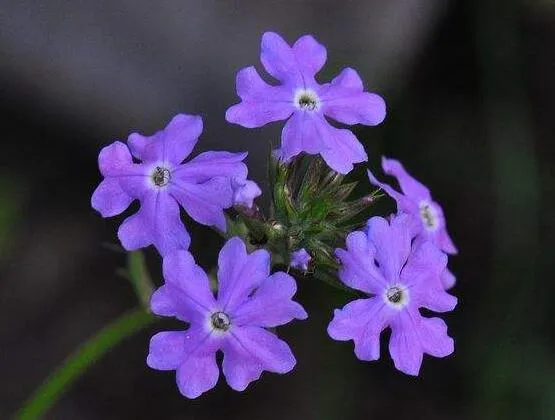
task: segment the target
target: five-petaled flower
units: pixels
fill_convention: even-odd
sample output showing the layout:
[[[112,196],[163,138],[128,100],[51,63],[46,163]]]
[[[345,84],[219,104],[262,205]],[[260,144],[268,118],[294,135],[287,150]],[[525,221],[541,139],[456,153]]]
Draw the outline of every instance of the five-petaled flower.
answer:
[[[368,175],[371,183],[381,188],[396,201],[398,210],[413,215],[412,228],[421,239],[430,241],[443,251],[449,254],[456,254],[457,250],[447,231],[445,218],[441,206],[432,199],[429,189],[410,175],[399,161],[382,157],[382,167],[384,172],[396,178],[403,193],[398,192],[389,185],[379,182],[369,170]],[[456,280],[454,276],[447,268],[442,275],[442,282],[447,289],[453,286]]]
[[[442,319],[421,317],[419,307],[438,312],[451,311],[456,305],[458,299],[444,291],[440,277],[446,266],[447,256],[429,241],[412,241],[411,215],[401,214],[392,218],[390,223],[381,217],[374,217],[369,220],[365,231],[357,231],[349,234],[346,241],[347,249],[337,249],[336,254],[342,264],[339,273],[340,280],[348,286],[366,293],[372,297],[352,301],[340,310],[335,310],[334,317],[328,327],[328,333],[334,339],[344,341],[354,339],[356,356],[361,360],[375,360],[379,358],[381,332],[389,326],[392,331],[388,349],[398,370],[411,375],[418,375],[424,353],[437,357],[445,357],[454,351],[454,340],[447,335],[447,327]]]
[[[242,391],[254,380],[258,379],[263,370],[284,374],[292,370],[296,361],[288,345],[266,329],[285,324],[294,319],[304,319],[308,317],[303,307],[291,299],[297,289],[294,278],[280,271],[270,275],[270,254],[264,250],[257,250],[248,255],[244,243],[236,237],[229,240],[221,250],[218,262],[218,291],[216,299],[211,291],[207,275],[194,261],[190,253],[186,251],[177,251],[163,259],[163,272],[166,283],[154,293],[151,299],[151,309],[155,314],[175,317],[191,325],[184,331],[161,332],[152,337],[147,363],[150,367],[160,370],[176,370],[178,387],[181,393],[189,398],[195,398],[215,386],[220,375],[216,360],[216,351],[224,351],[222,369],[228,383],[235,390]]]
[[[243,161],[248,153],[233,153],[221,151],[211,151],[202,153],[186,163],[182,163],[192,151],[203,128],[201,116],[179,114],[162,130],[149,137],[134,133],[129,136],[127,145],[117,141],[102,149],[98,157],[99,167],[104,179],[93,193],[91,204],[104,218],[120,214],[137,198],[141,204],[137,213],[127,218],[119,227],[118,236],[125,249],[133,250],[153,244],[163,256],[177,249],[188,249],[190,237],[180,217],[180,204],[190,217],[199,223],[227,230],[223,209],[233,206],[233,195],[232,178],[244,183],[247,176],[247,168]],[[133,162],[133,156],[141,163]]]
[[[367,160],[367,155],[362,145],[351,131],[334,127],[325,119],[327,117],[344,124],[355,124],[376,125],[382,122],[385,117],[385,103],[380,96],[364,91],[363,84],[357,72],[351,68],[346,68],[329,83],[318,84],[314,76],[325,64],[327,57],[326,49],[311,36],[306,35],[298,39],[291,48],[277,33],[268,32],[263,35],[261,45],[261,62],[267,72],[282,84],[276,86],[265,83],[253,66],[240,70],[237,75],[237,93],[242,102],[227,109],[226,120],[249,128],[262,126],[270,122],[288,119],[282,132],[280,155],[286,161],[302,152],[310,154],[320,154],[329,166],[336,171],[345,174],[352,170],[353,164]]]

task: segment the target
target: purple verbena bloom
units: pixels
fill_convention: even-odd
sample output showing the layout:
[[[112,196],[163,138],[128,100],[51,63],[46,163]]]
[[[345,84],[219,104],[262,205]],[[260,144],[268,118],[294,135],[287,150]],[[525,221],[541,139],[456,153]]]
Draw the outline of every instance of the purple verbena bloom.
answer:
[[[369,170],[368,175],[371,183],[381,188],[397,202],[397,210],[413,215],[413,222],[412,227],[421,238],[431,241],[443,251],[449,254],[454,254],[458,252],[447,231],[445,218],[441,206],[432,199],[429,189],[410,175],[399,161],[382,157],[382,167],[385,173],[396,178],[401,189],[402,193],[397,191],[387,184],[379,182]],[[447,268],[442,276],[442,281],[446,289],[452,287],[457,279]]]
[[[221,151],[211,151],[202,153],[187,162],[183,163],[194,147],[203,128],[201,116],[180,114],[175,116],[165,128],[151,136],[144,136],[137,133],[130,134],[127,145],[117,141],[102,149],[97,160],[104,179],[92,194],[91,204],[104,218],[120,214],[137,198],[141,204],[137,213],[127,218],[119,227],[118,236],[125,250],[133,250],[153,244],[163,256],[177,249],[188,249],[190,237],[180,218],[180,205],[192,219],[204,225],[215,226],[225,232],[226,224],[223,209],[233,206],[233,191],[230,179],[246,180],[247,168],[243,161],[248,153],[233,153]],[[133,157],[141,162],[136,163]]]
[[[308,269],[308,265],[312,258],[305,248],[300,249],[295,251],[291,253],[291,257],[290,264],[291,267],[299,269],[305,271]]]
[[[151,299],[151,309],[155,314],[174,317],[190,324],[187,330],[160,332],[152,337],[147,362],[151,368],[161,370],[176,370],[178,388],[183,395],[189,398],[195,398],[217,385],[219,370],[216,360],[216,352],[220,350],[224,353],[222,369],[227,382],[234,390],[242,391],[253,381],[259,378],[263,370],[283,374],[292,370],[296,361],[288,345],[267,329],[288,323],[294,319],[306,319],[307,315],[303,307],[291,299],[297,290],[294,278],[280,271],[270,275],[270,254],[265,250],[258,250],[248,255],[242,239],[235,237],[226,242],[219,255],[218,283],[219,289],[216,299],[211,291],[206,273],[197,265],[189,252],[180,250],[163,259],[163,272],[166,283],[155,292]]]
[[[414,216],[416,233],[431,241],[443,251],[449,254],[456,254],[457,250],[450,237],[447,231],[446,223],[441,206],[432,199],[429,189],[410,175],[399,161],[382,157],[382,167],[385,173],[396,178],[403,193],[400,193],[387,184],[379,182],[369,170],[368,175],[371,183],[381,188],[396,201],[398,210]]]
[[[274,121],[287,120],[282,132],[280,155],[282,159],[288,160],[302,152],[310,154],[320,154],[329,166],[336,171],[344,174],[352,170],[353,164],[367,160],[367,155],[362,145],[350,130],[336,128],[327,121],[326,117],[348,125],[357,124],[376,125],[384,121],[386,110],[384,100],[378,95],[364,91],[363,84],[357,72],[351,68],[346,68],[329,83],[319,84],[315,79],[315,74],[324,66],[327,56],[326,48],[309,35],[301,36],[291,48],[277,33],[268,32],[262,35],[261,50],[261,62],[267,72],[281,83],[277,85],[269,85],[261,77],[253,66],[238,71],[236,82],[238,95],[242,102],[227,109],[226,120],[249,128],[258,127]]]
[[[334,339],[344,341],[353,340],[355,344],[355,354],[361,360],[375,360],[379,358],[381,332],[389,326],[392,330],[389,346],[389,350],[397,369],[407,374],[418,376],[424,353],[437,357],[447,356],[454,351],[454,340],[447,335],[447,326],[441,319],[422,317],[419,307],[438,312],[451,311],[456,305],[457,299],[443,290],[440,277],[446,266],[447,256],[429,241],[412,241],[410,214],[400,214],[389,222],[384,218],[374,217],[369,220],[366,231],[357,231],[349,234],[346,240],[347,249],[336,249],[336,255],[342,263],[339,273],[340,280],[350,287],[368,294],[370,298],[354,300],[340,310],[335,310],[333,319],[328,327],[328,333]]]
[[[258,185],[253,181],[248,180],[240,178],[232,178],[233,198],[233,204],[242,206],[248,208],[252,208],[254,199],[260,196],[262,192]]]

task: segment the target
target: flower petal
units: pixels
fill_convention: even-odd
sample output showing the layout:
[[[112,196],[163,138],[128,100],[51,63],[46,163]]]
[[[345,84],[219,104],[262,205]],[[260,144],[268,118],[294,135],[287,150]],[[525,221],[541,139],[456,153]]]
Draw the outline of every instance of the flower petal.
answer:
[[[134,164],[128,147],[122,142],[117,141],[101,149],[98,158],[98,163],[100,171],[105,177],[116,177],[127,176],[144,175],[145,173],[141,165]]]
[[[442,319],[436,317],[434,318],[422,318],[421,327],[419,330],[419,336],[423,351],[427,354],[429,354],[435,357],[444,357],[449,355],[454,352],[454,340],[447,335],[447,326]]]
[[[104,217],[109,217],[117,215],[123,212],[130,205],[133,200],[120,186],[118,179],[110,177],[103,180],[95,190],[92,195],[91,202],[92,207],[100,213]]]
[[[417,238],[412,245],[412,248],[400,277],[403,282],[412,288],[427,289],[430,287],[438,288],[441,283],[440,277],[447,265],[447,257],[439,248],[429,241]]]
[[[282,131],[281,142],[281,156],[284,160],[288,160],[302,152],[310,154],[316,154],[322,152],[326,147],[323,137],[328,135],[327,124],[322,117],[314,113],[302,111],[296,111],[293,115],[286,123]]]
[[[405,310],[401,311],[392,324],[392,332],[389,346],[390,352],[395,364],[396,368],[405,373],[412,375],[418,375],[423,357],[423,353],[429,354],[435,357],[444,357],[450,354],[454,351],[454,342],[452,338],[447,335],[447,328],[443,320],[436,318],[423,318],[415,308],[408,308]]]
[[[370,183],[380,188],[385,191],[388,195],[396,201],[398,210],[412,214],[418,222],[419,230],[421,230],[421,222],[420,215],[417,203],[413,202],[409,198],[398,192],[390,186],[377,180],[371,171],[367,170],[368,178],[369,176]]]
[[[308,316],[302,306],[291,299],[296,292],[296,284],[294,279],[286,273],[278,272],[263,280],[252,296],[235,311],[232,315],[234,322],[240,326],[247,325],[252,325],[262,327],[274,327],[285,324],[294,319],[306,319]]]
[[[173,164],[179,164],[190,154],[203,130],[202,118],[198,116],[183,114],[178,114],[172,119],[164,129],[156,133],[152,136],[146,137],[135,133],[130,135],[128,141],[131,149],[134,155],[145,162],[169,162]]]
[[[227,177],[232,178],[237,177],[243,179],[247,177],[248,171],[247,166],[242,162],[246,157],[248,153],[234,153],[223,151],[208,151],[200,154],[191,160],[177,167],[172,173],[172,181],[177,182],[184,181],[190,183],[203,183],[215,177]]]
[[[323,45],[316,41],[314,37],[310,35],[306,35],[299,38],[292,47],[293,51],[305,79],[313,81],[316,74],[321,70],[325,63],[327,58],[327,53],[326,49]]]
[[[453,255],[458,253],[458,251],[447,231],[444,222],[444,227],[437,232],[437,243],[440,248],[445,252]]]
[[[178,388],[182,395],[188,398],[193,399],[198,397],[205,392],[211,389],[217,384],[219,377],[219,369],[216,360],[216,356],[214,352],[209,354],[196,354],[189,357],[181,364],[177,371],[177,382]]]
[[[237,92],[242,102],[231,107],[226,112],[226,120],[231,123],[235,123],[248,128],[260,127],[271,122],[287,119],[294,110],[293,100],[294,98],[294,93],[291,87],[273,86],[269,85],[262,80],[255,68],[251,66],[243,69],[238,72],[236,80]]]
[[[140,198],[149,191],[147,184],[148,169],[145,165],[133,163],[131,155],[127,146],[119,141],[117,141],[101,149],[98,158],[98,163],[100,171],[106,178],[117,178],[120,186],[123,191],[131,197],[136,198]]]
[[[151,310],[158,315],[169,316],[175,316],[186,322],[194,322],[202,324],[210,311],[216,306],[215,299],[210,289],[209,280],[203,269],[195,263],[193,256],[187,251],[178,250],[165,257],[163,261],[163,273],[166,283],[155,292],[151,299]]]
[[[240,327],[232,330],[229,339],[225,341],[223,348],[224,356],[222,369],[228,383],[234,390],[243,391],[253,381],[259,378],[263,370],[283,374],[289,372],[294,368],[296,361],[288,345],[273,334],[259,327]]]
[[[410,175],[399,161],[392,159],[387,159],[386,157],[382,157],[382,167],[385,173],[396,178],[402,191],[403,191],[404,195],[415,201],[425,200],[430,201],[431,197],[429,189]]]
[[[188,315],[186,310],[186,317],[179,313],[183,312],[174,296],[177,286],[169,287],[167,283],[166,283],[154,291],[150,299],[150,309],[152,313],[162,316],[171,317],[175,317],[185,322],[189,322],[191,317]]]
[[[384,99],[376,94],[364,92],[362,82],[357,72],[353,69],[349,68],[345,68],[330,84],[324,85],[321,89],[322,110],[324,114],[337,121],[347,124],[353,124],[378,125],[384,120],[386,113],[386,107]]]
[[[192,327],[185,331],[179,331],[161,332],[152,337],[147,363],[151,368],[159,370],[177,370],[177,382],[180,393],[189,398],[195,398],[215,386],[219,376],[219,372],[215,355],[218,343],[210,334],[201,328]]]
[[[233,204],[241,206],[248,208],[252,208],[254,203],[254,199],[258,197],[262,194],[262,191],[257,184],[253,181],[240,179],[241,178],[232,178],[231,183],[233,191]]]
[[[132,155],[137,159],[143,161],[143,154],[146,147],[152,142],[159,141],[156,139],[160,136],[157,134],[161,132],[156,133],[152,136],[145,136],[135,132],[136,133],[132,133],[128,136],[127,143]]]
[[[441,276],[441,280],[445,290],[447,290],[451,288],[455,285],[456,281],[456,277],[454,275],[450,270],[446,268],[443,272]]]
[[[268,73],[284,84],[296,86],[303,86],[303,80],[298,63],[291,47],[286,43],[282,37],[275,33],[271,32],[267,32],[262,35],[261,50],[261,62]]]
[[[176,370],[186,355],[186,342],[190,340],[191,334],[187,331],[166,331],[155,334],[150,341],[149,353],[147,357],[147,365],[152,368],[158,370]],[[198,339],[193,334],[193,340]]]
[[[352,170],[355,163],[366,162],[368,158],[363,146],[352,132],[346,129],[338,129],[332,126],[326,121],[326,132],[321,133],[327,148],[321,151],[321,155],[330,168],[342,174],[347,174]]]
[[[201,184],[196,184],[184,182],[172,182],[171,187],[171,194],[183,207],[189,216],[199,223],[208,226],[215,226],[222,231],[226,232],[226,221],[223,209],[233,206],[233,193],[230,179],[225,177],[215,177]]]
[[[388,283],[397,283],[401,270],[408,258],[411,248],[411,239],[410,224],[412,219],[409,215],[401,214],[392,218],[390,224],[383,217],[371,217],[367,223],[367,234],[368,240],[375,246],[375,258],[385,278]]]
[[[154,191],[142,198],[139,211],[125,220],[119,228],[118,232],[118,236],[123,246],[127,250],[135,250],[153,244],[162,256],[164,256],[178,249],[187,249],[190,242],[190,237],[183,224],[180,218],[180,210],[178,204],[170,195],[165,192],[154,192]]]
[[[346,250],[340,249],[336,249],[336,256],[341,260],[341,266],[338,274],[341,281],[350,287],[370,294],[377,294],[381,293],[386,285],[386,282],[375,263],[375,248],[373,244],[368,242],[368,239],[365,233],[360,231],[356,231],[349,234],[346,239]]]
[[[339,89],[343,89],[347,90],[351,92],[363,92],[364,89],[362,80],[359,75],[357,71],[353,69],[348,67],[343,69],[340,74],[335,77],[329,85],[325,85],[326,90],[322,92],[325,98],[330,99],[338,95],[334,95],[335,91]]]
[[[431,242],[420,240],[416,240],[412,247],[412,251],[405,265],[402,270],[400,277],[401,282],[409,286],[410,290],[411,300],[419,307],[424,307],[430,310],[438,312],[444,312],[453,310],[457,303],[457,298],[445,292],[442,280],[443,275],[446,270],[447,256],[442,252]]]
[[[423,359],[423,350],[418,336],[422,319],[419,313],[415,310],[411,310],[407,307],[406,309],[400,311],[398,315],[393,321],[391,327],[392,331],[389,344],[389,350],[392,358],[397,369],[407,374],[417,376]]]
[[[234,237],[226,242],[219,254],[218,263],[218,280],[219,284],[218,301],[224,310],[231,312],[246,300],[249,294],[256,288],[269,276],[270,264],[270,255],[266,250],[260,249],[248,255],[244,242],[238,237]]]
[[[120,226],[118,230],[118,237],[124,248],[129,251],[132,251],[149,246],[153,243],[153,236],[150,230],[150,226],[148,218],[146,216],[146,209],[141,212],[141,208],[137,213],[126,218]]]
[[[355,344],[355,355],[361,360],[378,360],[380,351],[380,334],[387,327],[390,320],[396,314],[394,310],[387,306],[380,297],[374,297],[367,299],[359,299],[351,302],[346,305],[340,310],[336,309],[332,320],[328,326],[327,331],[331,338],[341,341],[353,340]]]

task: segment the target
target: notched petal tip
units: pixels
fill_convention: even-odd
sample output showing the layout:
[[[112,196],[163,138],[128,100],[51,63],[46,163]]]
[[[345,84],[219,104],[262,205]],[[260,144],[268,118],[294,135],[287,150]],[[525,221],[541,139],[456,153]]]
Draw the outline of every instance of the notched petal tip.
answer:
[[[152,239],[150,231],[145,228],[142,218],[137,214],[132,215],[125,219],[118,229],[117,235],[123,247],[128,251],[134,251],[148,246],[152,244]]]
[[[175,370],[179,365],[181,358],[186,355],[184,338],[185,332],[181,331],[163,331],[155,334],[151,339],[149,345],[149,353],[146,361],[148,366],[153,369],[160,370]]]
[[[176,381],[181,394],[190,399],[194,399],[213,388],[217,384],[219,377],[219,369],[216,362],[215,353],[203,354],[196,353],[190,354],[177,370],[176,375]]]
[[[456,255],[458,254],[458,250],[447,231],[447,228],[444,226],[442,230],[440,231],[438,235],[439,235],[438,239],[439,245],[443,251],[451,255]]]
[[[333,79],[331,83],[338,86],[355,91],[362,92],[364,88],[362,80],[360,76],[356,70],[350,67],[346,67]]]
[[[149,305],[150,309],[154,314],[162,316],[175,316],[177,311],[176,310],[175,304],[170,294],[166,285],[164,285],[159,288],[153,292],[150,298]]]
[[[261,39],[261,43],[264,45],[265,43],[272,42],[282,42],[286,43],[286,42],[282,36],[275,32],[271,31],[267,31],[265,32],[264,32]]]
[[[170,121],[167,125],[166,128],[174,127],[185,130],[193,130],[198,133],[197,137],[202,133],[203,127],[203,121],[201,115],[187,114],[176,114]]]
[[[246,256],[247,254],[246,246],[243,240],[238,236],[234,236],[227,241],[222,248],[219,254],[224,254],[228,252],[232,253],[236,252],[242,256]]]
[[[308,318],[308,314],[304,308],[305,307],[301,306],[298,302],[293,302],[294,310],[293,312],[294,314],[295,319],[300,320],[305,320]]]
[[[456,283],[456,278],[454,274],[448,269],[447,269],[442,273],[441,277],[441,281],[446,291],[452,288]]]
[[[372,93],[367,93],[368,97],[367,96],[368,100],[371,104],[372,112],[368,114],[365,124],[369,125],[374,126],[381,124],[385,120],[387,113],[387,106],[385,100],[380,95]]]
[[[339,317],[341,316],[342,310],[340,309],[334,309],[333,316],[332,320],[331,320],[326,329],[329,336],[333,339],[339,341],[347,341],[352,339],[351,335],[345,333],[339,324]]]
[[[302,69],[303,69],[306,78],[312,79],[318,71],[319,72],[324,65],[327,59],[327,49],[311,35],[304,35],[295,42],[292,48]]]
[[[94,191],[91,197],[91,207],[100,213],[103,218],[115,216],[120,214],[127,209],[133,200],[126,192],[122,190],[117,179],[107,178],[100,183]]]
[[[238,112],[236,108],[241,104],[235,104],[228,108],[225,113],[225,119],[228,123],[239,124],[237,117],[238,117]]]
[[[287,344],[265,329],[256,327],[240,327],[235,330],[231,339],[227,340],[222,350],[224,354],[222,369],[228,383],[233,389],[242,391],[252,382],[260,378],[262,371],[284,374],[290,372],[296,364],[296,360]]]
[[[126,169],[132,166],[132,158],[128,146],[120,141],[116,141],[102,148],[98,157],[98,165],[101,173],[105,176],[121,176]]]
[[[263,94],[270,86],[262,79],[254,66],[250,66],[240,70],[236,76],[236,90],[238,95],[243,101],[255,95],[263,96]]]

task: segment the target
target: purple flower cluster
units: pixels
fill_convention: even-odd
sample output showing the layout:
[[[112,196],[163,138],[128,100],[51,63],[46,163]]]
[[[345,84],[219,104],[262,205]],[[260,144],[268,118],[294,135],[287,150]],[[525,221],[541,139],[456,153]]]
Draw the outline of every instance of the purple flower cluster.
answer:
[[[224,210],[235,206],[235,214],[245,218],[242,232],[250,226],[273,233],[275,261],[305,272],[316,273],[322,249],[309,244],[322,244],[324,235],[302,244],[301,240],[312,233],[299,222],[287,237],[288,229],[281,223],[261,217],[253,201],[263,193],[257,184],[247,179],[248,170],[243,161],[248,154],[209,150],[187,161],[203,129],[201,116],[179,114],[162,130],[148,137],[134,132],[125,143],[117,141],[101,149],[98,160],[103,179],[92,195],[91,205],[105,218],[123,213],[135,199],[141,203],[138,211],[124,220],[117,234],[126,251],[154,245],[163,258],[164,284],[153,293],[149,307],[154,314],[175,318],[189,325],[185,330],[160,332],[152,337],[146,364],[154,369],[176,371],[178,389],[187,398],[195,398],[216,386],[220,373],[215,354],[223,352],[222,371],[230,387],[241,392],[264,371],[284,374],[292,370],[297,363],[288,345],[278,338],[274,328],[308,316],[303,307],[292,299],[297,290],[294,278],[282,271],[271,273],[273,257],[265,248],[247,252],[247,244],[238,236],[228,240],[219,253],[217,278],[213,283],[188,250],[191,239],[181,217],[181,208],[194,221],[226,232],[228,222]],[[402,193],[378,181],[369,170],[368,178],[396,201],[398,212],[387,219],[372,216],[363,230],[326,236],[345,239],[347,249],[337,248],[337,241],[326,248],[327,266],[337,267],[333,250],[339,264],[338,277],[347,286],[369,295],[335,311],[327,330],[331,338],[342,341],[354,340],[356,356],[362,360],[378,360],[381,334],[388,327],[392,332],[388,348],[397,369],[413,376],[419,373],[424,353],[440,358],[453,353],[454,343],[442,319],[421,316],[420,308],[436,312],[452,311],[458,300],[446,292],[456,281],[447,268],[447,255],[458,252],[447,232],[443,211],[425,186],[410,176],[398,161],[383,158],[383,172],[396,177]],[[339,123],[377,125],[385,118],[385,104],[381,96],[366,92],[356,71],[347,67],[329,83],[319,84],[314,77],[326,62],[327,50],[310,35],[302,36],[291,47],[276,33],[267,32],[262,36],[261,61],[266,71],[280,83],[276,85],[266,84],[252,65],[237,73],[237,92],[242,101],[227,110],[226,120],[247,127],[259,127],[273,121],[286,120],[277,154],[284,165],[302,153],[320,156],[333,171],[346,175],[356,163],[367,161],[366,151],[351,131],[333,126],[327,118]],[[327,174],[328,180],[340,178],[336,173]]]

